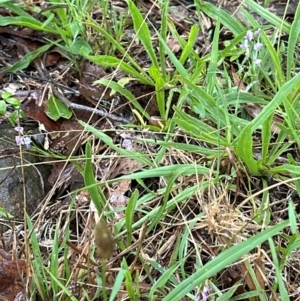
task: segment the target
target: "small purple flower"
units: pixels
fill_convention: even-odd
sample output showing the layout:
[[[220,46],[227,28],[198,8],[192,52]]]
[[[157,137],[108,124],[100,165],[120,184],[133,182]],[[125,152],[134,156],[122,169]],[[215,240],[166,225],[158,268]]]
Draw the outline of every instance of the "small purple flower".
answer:
[[[207,301],[209,297],[209,293],[212,291],[212,287],[207,285],[206,284],[203,288],[203,290],[197,293],[196,298],[195,300],[198,301]]]
[[[28,148],[30,148],[31,141],[30,137],[28,137],[16,136],[15,139],[17,145],[19,146],[24,145]]]
[[[19,136],[17,136],[15,137],[16,143],[18,146],[25,144],[23,142],[23,137]]]
[[[249,41],[251,41],[253,38],[253,34],[251,30],[248,30],[245,36],[245,39]]]
[[[261,28],[259,28],[254,32],[254,36],[258,36],[260,34],[261,30]]]
[[[262,43],[257,42],[257,43],[254,44],[254,50],[258,51],[262,49],[263,46]]]
[[[18,133],[23,134],[24,128],[20,126],[18,126],[14,128]]]
[[[254,62],[255,65],[257,66],[261,66],[261,59],[255,59]]]

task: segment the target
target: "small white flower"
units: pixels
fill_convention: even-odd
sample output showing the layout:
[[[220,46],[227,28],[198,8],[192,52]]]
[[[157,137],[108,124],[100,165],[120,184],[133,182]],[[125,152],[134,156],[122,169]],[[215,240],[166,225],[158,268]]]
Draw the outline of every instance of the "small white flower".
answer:
[[[248,30],[245,36],[245,39],[249,41],[251,41],[253,38],[253,34],[251,30]]]
[[[24,136],[23,141],[27,148],[31,148],[30,147],[31,140],[30,137],[25,137]]]
[[[260,34],[261,30],[261,28],[259,28],[254,32],[254,36],[258,36]]]
[[[257,43],[254,44],[254,50],[258,51],[262,49],[263,46],[262,43],[257,42]]]
[[[254,62],[255,65],[257,66],[261,66],[261,59],[255,59]]]
[[[249,46],[247,38],[246,40],[245,38],[243,42],[240,46],[240,48],[245,49],[247,49]]]

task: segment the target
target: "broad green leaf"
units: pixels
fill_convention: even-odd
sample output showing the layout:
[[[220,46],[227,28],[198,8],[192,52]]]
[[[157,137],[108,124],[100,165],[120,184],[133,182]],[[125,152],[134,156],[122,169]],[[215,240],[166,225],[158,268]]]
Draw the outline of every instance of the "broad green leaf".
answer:
[[[5,99],[5,100],[11,96],[12,95],[11,92],[4,91],[1,95],[1,98]]]
[[[3,116],[6,112],[7,110],[7,106],[5,101],[4,100],[0,100],[0,115],[2,115]]]
[[[5,98],[6,103],[10,104],[14,107],[20,107],[21,105],[20,99],[19,101],[18,99],[14,97],[10,97],[6,99]]]
[[[48,101],[47,104],[47,108],[45,112],[48,117],[56,121],[57,120],[62,117],[62,118],[69,119],[72,115],[72,110],[69,108],[63,103],[55,97],[53,96],[51,96]]]
[[[241,159],[246,165],[252,175],[258,175],[260,174],[258,170],[258,161],[254,160],[253,155],[253,143],[251,125],[250,123],[249,125],[245,127],[239,135],[235,151],[236,151],[237,157]]]
[[[77,55],[83,52],[87,54],[91,53],[92,51],[92,49],[88,42],[85,39],[81,38],[77,38],[70,46],[70,52],[73,54]]]

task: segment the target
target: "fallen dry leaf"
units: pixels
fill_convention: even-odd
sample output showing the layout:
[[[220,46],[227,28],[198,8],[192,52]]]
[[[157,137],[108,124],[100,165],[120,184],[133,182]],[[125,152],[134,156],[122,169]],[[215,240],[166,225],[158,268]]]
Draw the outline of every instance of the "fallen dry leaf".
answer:
[[[0,300],[14,300],[17,295],[23,291],[23,283],[24,279],[23,278],[26,273],[26,262],[23,260],[19,260],[15,261],[11,260],[11,256],[2,249],[0,249]]]

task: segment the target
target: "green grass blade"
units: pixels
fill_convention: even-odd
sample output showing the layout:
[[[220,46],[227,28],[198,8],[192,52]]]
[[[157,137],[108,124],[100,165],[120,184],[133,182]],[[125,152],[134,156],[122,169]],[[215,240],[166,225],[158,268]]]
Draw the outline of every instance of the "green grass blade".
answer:
[[[160,33],[163,40],[166,41],[167,38],[168,22],[169,4],[170,0],[167,0],[162,2],[163,7],[161,15],[161,24]],[[161,68],[162,78],[163,76],[164,81],[166,81],[167,74],[166,67],[166,61],[164,47],[159,42],[159,55],[160,59],[159,61]]]
[[[122,266],[117,276],[114,281],[114,283],[110,296],[109,301],[113,301],[116,300],[117,294],[119,294],[121,286],[123,285],[123,281],[126,273],[126,271]],[[123,260],[125,260],[124,258]],[[128,267],[127,268],[128,270]]]
[[[124,88],[119,84],[113,81],[109,80],[105,78],[101,78],[101,79],[94,82],[96,84],[101,84],[108,87],[124,96],[126,99],[130,101],[130,103],[134,105],[134,107],[148,119],[151,117],[139,103],[134,95],[126,89]]]
[[[53,241],[51,253],[50,264],[50,271],[54,278],[55,277],[57,279],[59,278],[58,271],[58,260],[59,256],[58,239],[58,227],[56,227]],[[58,288],[57,281],[53,281],[53,279],[51,276],[51,288],[54,296],[55,295],[56,295],[58,291]]]
[[[106,55],[88,55],[84,53],[81,53],[82,57],[83,56],[92,62],[96,64],[100,65],[104,67],[110,67],[119,68],[125,72],[131,75],[141,82],[141,83],[150,85],[154,85],[154,82],[143,75],[143,73],[141,76],[140,71],[139,71],[135,69],[125,62],[115,57]]]
[[[206,14],[213,19],[217,20],[219,19],[221,24],[222,24],[230,30],[236,36],[246,31],[246,28],[238,21],[232,16],[223,10],[218,8],[214,5],[209,3],[199,3],[199,6],[202,11]]]
[[[282,86],[278,91],[272,100],[263,109],[258,115],[251,123],[252,125],[252,131],[258,129],[261,125],[275,110],[288,96],[289,94],[293,89],[299,93],[300,89],[300,73],[298,73],[295,77],[288,81],[284,84]]]
[[[268,239],[272,256],[272,260],[275,270],[276,277],[275,284],[278,284],[279,288],[280,296],[280,300],[286,301],[290,300],[288,293],[283,280],[282,278],[282,274],[279,266],[277,250],[272,239]],[[274,290],[275,292],[276,290],[276,289]],[[274,285],[273,288],[274,289]]]
[[[289,221],[284,221],[260,233],[255,235],[239,244],[236,245],[224,251],[212,260],[210,261],[188,278],[183,281],[170,293],[161,300],[166,301],[178,301],[182,299],[185,295],[209,278],[215,275],[220,271],[230,264],[236,261],[249,252],[257,246],[264,242],[274,235],[278,234],[282,230],[289,225]]]
[[[289,33],[290,31],[290,25],[281,18],[277,16],[273,13],[271,12],[267,9],[263,7],[259,4],[252,0],[244,0],[247,5],[255,12],[261,17],[269,22],[274,25],[275,25],[276,28],[281,28],[285,33]]]
[[[57,284],[62,290],[70,299],[70,300],[74,301],[78,301],[77,299],[70,290],[63,285],[49,270],[46,270],[47,272],[50,276],[53,281],[57,283]]]
[[[154,295],[157,289],[162,288],[164,287],[166,283],[170,280],[170,278],[178,268],[179,264],[174,264],[171,266],[166,270],[164,272],[157,280],[152,287],[149,294],[149,300],[152,301],[157,300],[155,295]]]
[[[141,163],[144,164],[151,166],[153,165],[152,163],[145,155],[137,153],[121,148],[117,147],[113,142],[112,138],[107,135],[103,132],[98,130],[91,126],[81,121],[78,122],[83,126],[89,131],[99,138],[106,144],[111,148],[116,151],[120,154],[130,158],[132,158]]]
[[[31,233],[30,240],[32,252],[34,255],[34,259],[32,260],[33,270],[32,276],[34,280],[34,283],[40,295],[42,296],[43,300],[47,300],[49,298],[48,291],[47,283],[45,282],[46,276],[44,267],[44,263],[39,245],[37,236],[36,232],[33,228],[33,225],[31,220],[29,216],[26,216],[26,221],[28,229]]]
[[[170,49],[165,41],[159,33],[160,32],[156,31],[157,34],[160,42],[165,51],[168,55],[170,59],[174,65],[177,73],[184,77],[189,77],[189,75],[187,71],[181,63],[176,57],[171,49]]]

